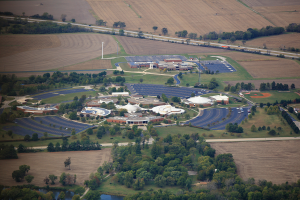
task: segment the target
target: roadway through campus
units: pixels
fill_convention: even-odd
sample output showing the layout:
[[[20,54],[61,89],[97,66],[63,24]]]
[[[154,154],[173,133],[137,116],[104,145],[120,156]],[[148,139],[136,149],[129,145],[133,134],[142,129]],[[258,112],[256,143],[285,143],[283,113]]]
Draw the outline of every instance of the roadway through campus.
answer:
[[[244,50],[244,52],[256,51],[260,51],[261,53],[270,54],[268,55],[278,56],[281,54],[285,55],[285,57],[294,58],[299,58],[298,54],[294,53],[279,51],[265,49],[246,47],[234,45],[215,43],[210,42],[210,46],[220,47],[225,46],[229,46],[230,48],[234,48],[240,50]],[[178,43],[182,43],[182,41],[182,39],[178,38],[164,36],[160,36],[146,33],[143,33],[143,36],[147,39],[153,39],[157,40],[173,42]],[[82,24],[76,23],[70,23],[70,24],[79,26],[84,27],[88,29],[92,29],[98,31],[104,31],[110,34],[113,30],[117,35],[119,33],[119,29],[111,28],[96,26]],[[28,20],[28,22],[39,22],[50,21],[54,23],[61,24],[69,24],[69,22],[62,22],[50,20],[45,20],[26,18],[20,18],[23,20]],[[190,45],[204,45],[208,43],[208,42],[201,41],[195,40],[190,40]],[[136,31],[132,31],[124,30],[124,34],[129,34],[136,37],[138,36],[138,32]],[[0,16],[1,17],[8,19],[12,19],[15,17]],[[183,42],[185,45],[186,43],[187,42]]]

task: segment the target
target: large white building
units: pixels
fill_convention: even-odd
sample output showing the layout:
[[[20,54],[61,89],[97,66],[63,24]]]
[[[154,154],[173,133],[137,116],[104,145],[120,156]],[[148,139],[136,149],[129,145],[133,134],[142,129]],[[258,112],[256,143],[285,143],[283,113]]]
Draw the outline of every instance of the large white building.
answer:
[[[196,97],[192,97],[185,100],[187,101],[184,101],[184,103],[189,105],[193,107],[194,106],[198,105],[209,106],[213,105],[213,101],[209,98],[198,96],[194,96]]]
[[[153,113],[158,113],[162,115],[168,115],[177,114],[181,114],[185,112],[185,110],[184,109],[180,109],[172,106],[170,105],[160,105],[162,106],[157,106],[152,108],[151,111],[155,112]]]
[[[133,105],[129,103],[128,104],[124,106],[120,105],[116,105],[116,107],[118,110],[125,109],[126,109],[128,113],[134,113],[141,110],[147,110],[142,108],[137,104]]]
[[[112,111],[103,108],[95,107],[85,107],[81,112],[81,113],[86,115],[87,114],[93,115],[96,116],[106,116],[110,114],[111,112]]]

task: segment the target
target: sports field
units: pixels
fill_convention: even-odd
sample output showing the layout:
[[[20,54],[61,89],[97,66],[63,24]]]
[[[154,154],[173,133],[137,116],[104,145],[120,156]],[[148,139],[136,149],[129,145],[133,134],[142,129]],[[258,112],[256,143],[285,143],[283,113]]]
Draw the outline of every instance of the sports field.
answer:
[[[257,184],[259,180],[263,180],[272,181],[273,184],[281,184],[287,181],[290,183],[295,182],[300,178],[300,173],[299,168],[300,162],[299,155],[297,149],[299,149],[300,141],[279,141],[257,142],[245,142],[223,143],[211,143],[212,148],[216,149],[216,154],[231,153],[237,167],[237,171],[238,175],[245,180],[249,178],[254,178]]]
[[[52,15],[56,20],[60,20],[61,14],[67,14],[66,21],[70,21],[73,17],[77,22],[89,24],[94,24],[96,20],[88,10],[93,10],[88,3],[84,0],[53,0],[49,1],[45,0],[37,1],[25,0],[17,1],[11,0],[13,1],[0,1],[0,11],[4,12],[7,11],[13,12],[15,14],[22,16],[22,13],[25,12],[25,16],[31,16],[37,14],[42,15],[45,11]]]
[[[262,95],[258,92],[252,92],[249,94],[247,94],[243,93],[245,97],[254,102],[259,103],[263,103],[265,104],[269,102],[270,104],[275,103],[276,99],[279,103],[282,100],[293,100],[300,97],[300,96],[293,92],[286,92],[270,91],[266,91],[263,93],[268,93],[268,95],[263,98],[259,98],[257,97],[262,97],[265,95]],[[255,95],[256,94],[258,95]]]
[[[129,0],[125,1],[119,0],[112,1],[98,0],[100,1],[87,0],[99,18],[107,21],[109,26],[118,21],[122,21],[126,23],[126,29],[133,30],[140,30],[144,32],[154,32],[152,28],[154,26],[158,26],[157,33],[161,33],[162,28],[167,28],[170,35],[175,35],[176,31],[186,30],[190,32],[201,34],[209,33],[211,31],[226,31],[247,30],[247,28],[252,27],[260,28],[264,26],[271,25],[271,23],[259,15],[255,13],[240,3],[234,0],[214,1],[203,1],[191,0],[187,2],[179,0],[167,1],[155,0],[151,1],[143,0],[137,1]]]
[[[48,36],[46,45],[43,39],[47,36],[41,35],[36,35],[33,37],[39,38],[35,43],[32,35],[26,35],[0,36],[0,44],[9,37],[12,44],[16,47],[14,48],[8,48],[6,56],[0,58],[1,68],[1,72],[24,71],[39,71],[55,69],[87,61],[95,58],[101,56],[102,50],[101,43],[104,42],[104,54],[110,54],[116,52],[115,41],[110,35],[91,34],[59,34]],[[22,51],[16,52],[17,47],[19,45],[23,46]],[[16,41],[25,40],[18,45],[18,42],[14,42],[14,37]],[[29,42],[25,42],[27,37],[29,38]],[[10,43],[5,43],[5,45],[10,45]]]
[[[84,151],[54,152],[32,153],[24,153],[18,154],[19,159],[0,160],[0,184],[9,186],[16,185],[21,185],[26,184],[26,180],[18,183],[12,179],[11,175],[13,171],[19,169],[19,165],[29,165],[30,167],[29,175],[33,175],[34,177],[32,184],[39,186],[45,186],[45,183],[43,181],[45,177],[51,174],[58,176],[58,180],[56,180],[55,186],[57,187],[62,185],[59,182],[59,177],[63,172],[68,173],[72,175],[76,174],[77,177],[76,182],[79,185],[83,186],[84,181],[89,179],[89,173],[96,172],[98,167],[102,165],[106,161],[112,161],[110,154],[110,149],[107,148],[102,150],[96,151]],[[64,167],[64,161],[69,157],[71,157],[71,162],[70,169]]]

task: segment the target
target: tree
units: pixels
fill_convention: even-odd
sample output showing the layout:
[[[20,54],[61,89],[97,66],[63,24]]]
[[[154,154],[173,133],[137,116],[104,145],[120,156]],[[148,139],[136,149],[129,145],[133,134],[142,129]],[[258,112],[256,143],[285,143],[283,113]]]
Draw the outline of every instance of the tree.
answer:
[[[23,18],[25,16],[25,12],[22,12]]]
[[[87,129],[87,134],[89,135],[93,135],[93,130],[90,128]]]
[[[30,141],[30,136],[29,135],[25,135],[24,138],[25,141]]]
[[[145,184],[144,179],[137,178],[135,182],[133,184],[133,188],[136,190],[140,190],[144,188]]]
[[[256,132],[256,128],[255,125],[252,125],[251,128],[251,132]]]
[[[52,174],[53,175],[49,175],[49,180],[50,178],[52,186],[54,183],[55,185],[55,181],[57,178],[57,176],[56,176]]]
[[[67,15],[65,14],[63,14],[61,15],[61,19],[64,23],[66,20]]]
[[[36,133],[35,132],[32,136],[32,141],[37,141],[38,139],[38,134]]]
[[[96,191],[90,190],[84,197],[84,199],[89,200],[99,200],[101,195],[102,194],[98,191]]]
[[[295,83],[291,84],[291,89],[295,89],[295,84],[293,84]]]
[[[80,200],[80,195],[74,195],[72,198],[72,200]]]
[[[22,178],[23,180],[24,176],[23,173],[19,170],[15,170],[14,172],[13,170],[12,176],[13,180],[14,178],[16,182],[20,182]]]
[[[289,107],[288,110],[290,113],[293,113],[294,111],[293,107]]]
[[[25,179],[28,184],[31,183],[34,178],[35,177],[31,175],[27,175],[26,177],[25,175]]]
[[[65,200],[65,194],[62,190],[58,196],[58,200]]]
[[[26,150],[26,148],[23,144],[19,144],[18,149],[17,148],[18,153],[24,153]]]
[[[141,31],[138,32],[138,37],[141,38],[143,38],[143,32]]]
[[[174,84],[174,79],[175,78],[171,77],[167,80],[167,84]]]
[[[168,29],[166,28],[162,28],[162,32],[165,36],[168,32]]]
[[[27,174],[30,169],[30,166],[26,165],[22,165],[20,166],[19,167],[20,172],[23,174],[23,178],[26,174],[26,172]]]
[[[67,184],[66,183],[66,174],[63,172],[60,177],[60,181],[59,182],[63,185]]]
[[[124,30],[123,29],[119,29],[119,34],[120,36],[124,36]]]
[[[69,170],[70,170],[71,158],[72,157],[68,157],[64,162],[65,167],[69,166]]]
[[[154,31],[155,33],[158,28],[157,26],[153,26],[152,28]]]
[[[75,23],[76,21],[73,17],[71,20],[72,23]]]
[[[51,141],[48,145],[47,150],[49,152],[55,152],[55,150],[54,146],[52,142]]]
[[[69,115],[69,119],[74,120],[78,119],[77,118],[77,112],[75,111],[73,112]]]
[[[44,180],[42,181],[44,181],[46,185],[48,185],[50,180],[48,180],[50,179],[46,176]]]
[[[161,175],[157,175],[154,180],[155,184],[159,187],[164,187],[166,184],[166,178]]]
[[[140,81],[141,84],[143,81],[142,77],[139,81]]]

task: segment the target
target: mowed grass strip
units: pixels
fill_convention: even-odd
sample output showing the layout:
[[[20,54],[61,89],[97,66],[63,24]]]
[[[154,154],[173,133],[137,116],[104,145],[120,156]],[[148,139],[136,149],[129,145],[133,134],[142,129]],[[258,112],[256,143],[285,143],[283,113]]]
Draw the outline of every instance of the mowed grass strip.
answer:
[[[95,96],[97,95],[97,91],[88,91],[86,92],[81,92],[68,94],[60,95],[52,97],[45,99],[41,100],[45,103],[50,104],[56,103],[60,103],[64,101],[68,101],[73,100],[76,95],[79,99],[82,95],[86,95],[86,97],[89,97],[89,95]]]

